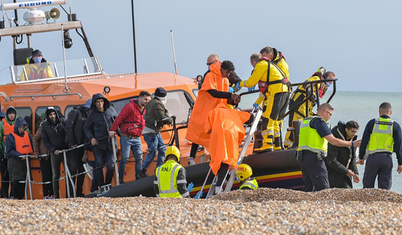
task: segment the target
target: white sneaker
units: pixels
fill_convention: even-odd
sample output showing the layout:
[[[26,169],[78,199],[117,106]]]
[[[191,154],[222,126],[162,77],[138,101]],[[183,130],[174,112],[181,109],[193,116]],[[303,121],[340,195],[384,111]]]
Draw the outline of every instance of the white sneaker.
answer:
[[[189,167],[190,166],[196,165],[196,163],[193,157],[189,157],[187,158],[189,162],[188,163]]]
[[[87,174],[90,178],[91,179],[93,179],[93,167],[88,164],[89,163],[84,163],[83,165],[85,170]]]

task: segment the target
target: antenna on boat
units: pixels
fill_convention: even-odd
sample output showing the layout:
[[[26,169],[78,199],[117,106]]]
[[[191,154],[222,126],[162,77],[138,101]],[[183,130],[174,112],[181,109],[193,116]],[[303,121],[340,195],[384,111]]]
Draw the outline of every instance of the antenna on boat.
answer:
[[[173,34],[172,30],[170,30],[171,36],[172,45],[173,53],[174,62],[175,72],[176,76],[178,74],[177,69],[176,59],[175,54],[174,43],[173,38]]]
[[[64,72],[65,86],[64,91],[65,93],[69,93],[69,89],[67,85],[67,73],[66,60],[65,49],[66,51],[65,44],[65,39],[64,41],[65,34],[63,28],[63,24],[61,24],[62,41],[63,51],[63,56],[64,68]]]
[[[137,73],[137,66],[136,49],[136,45],[135,34],[135,30],[134,13],[134,0],[131,0],[132,14],[132,19],[133,35],[133,41],[134,55],[134,59],[135,73]]]

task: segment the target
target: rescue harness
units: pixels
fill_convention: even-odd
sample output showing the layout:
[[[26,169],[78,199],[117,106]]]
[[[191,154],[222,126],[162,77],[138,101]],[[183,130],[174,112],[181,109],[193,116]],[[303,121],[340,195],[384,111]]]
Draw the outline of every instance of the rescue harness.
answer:
[[[281,59],[277,60],[277,62],[276,63],[271,61],[269,58],[265,57],[264,57],[259,61],[265,60],[268,64],[267,74],[267,78],[266,81],[259,80],[261,81],[258,82],[258,86],[261,93],[264,94],[267,92],[269,85],[271,85],[281,83],[288,86],[288,90],[290,91],[290,85],[291,85],[288,78],[285,74],[280,68],[277,64],[280,60]],[[269,82],[270,68],[271,64],[278,69],[281,74],[283,78],[279,80]],[[281,58],[285,58],[283,57],[281,56]],[[281,52],[280,55],[282,55]]]

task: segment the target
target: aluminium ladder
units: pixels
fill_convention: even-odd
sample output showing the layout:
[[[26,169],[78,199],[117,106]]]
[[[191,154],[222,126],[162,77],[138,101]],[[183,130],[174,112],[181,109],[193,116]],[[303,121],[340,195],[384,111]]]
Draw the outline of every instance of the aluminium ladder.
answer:
[[[218,180],[218,176],[215,176],[212,182],[208,192],[206,198],[209,198],[222,192],[223,187],[226,182],[226,188],[225,186],[224,192],[226,192],[230,191],[233,185],[235,179],[235,175],[236,169],[230,170],[228,169],[225,175],[224,180],[221,187],[219,188],[218,192],[215,193],[216,184]],[[253,135],[257,128],[257,126],[262,115],[262,109],[258,106],[256,115],[254,116],[254,120],[248,133],[244,144],[240,153],[238,161],[238,165],[242,163],[252,139]],[[202,192],[205,186],[211,172],[211,168],[210,168],[200,191],[201,192],[200,197],[202,194]],[[230,175],[230,176],[229,180],[226,180],[228,175]],[[251,113],[253,113],[254,109],[253,110]]]

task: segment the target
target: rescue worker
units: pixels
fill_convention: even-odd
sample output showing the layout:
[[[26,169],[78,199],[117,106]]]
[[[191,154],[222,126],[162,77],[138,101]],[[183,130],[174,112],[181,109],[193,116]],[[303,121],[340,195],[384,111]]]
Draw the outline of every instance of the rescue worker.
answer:
[[[254,118],[254,116],[247,112],[239,111],[235,109],[229,109],[226,104],[222,103],[209,112],[204,128],[206,133],[210,133],[210,141],[207,148],[210,154],[211,158],[210,164],[209,164],[214,175],[218,176],[218,180],[215,189],[218,193],[228,169],[236,169],[239,156],[239,147],[244,139],[245,133],[244,124],[251,124]]]
[[[310,117],[315,114],[313,114],[312,110],[316,103],[317,99],[321,99],[325,94],[325,93],[328,88],[332,83],[332,82],[319,83],[317,86],[319,90],[319,97],[316,97],[315,85],[313,85],[313,95],[311,99],[307,101],[308,103],[308,112],[306,115],[306,102],[303,103],[296,109],[296,106],[300,104],[306,97],[306,89],[312,85],[310,84],[302,85],[298,86],[291,96],[289,103],[289,110],[290,110],[297,109],[293,111],[289,113],[289,128],[293,128],[293,121],[303,121],[303,118]],[[324,67],[320,67],[311,77],[306,80],[306,82],[317,81],[327,79],[331,79],[335,78],[335,74],[329,70],[327,73]],[[294,139],[293,131],[287,131],[284,142],[285,148],[289,148],[293,145]]]
[[[268,58],[279,67],[288,79],[289,79],[289,67],[283,54],[275,48],[272,48],[267,46],[260,50],[260,53],[262,57]]]
[[[206,74],[204,82],[196,100],[189,122],[187,133],[185,138],[192,142],[192,146],[189,159],[190,163],[195,164],[194,160],[199,144],[207,148],[209,144],[210,135],[204,131],[203,127],[204,125],[209,111],[213,110],[219,103],[230,104],[236,104],[240,102],[240,95],[229,93],[229,81],[227,77],[234,71],[235,67],[231,61],[225,61],[221,62],[218,60],[214,60],[210,65],[210,72]]]
[[[9,177],[9,172],[7,167],[8,163],[7,157],[6,155],[5,142],[6,136],[10,133],[14,131],[14,127],[16,120],[18,117],[16,110],[13,106],[9,106],[6,110],[6,115],[3,121],[4,122],[0,122],[0,146],[1,168],[1,177],[2,181],[1,190],[1,197],[4,198],[8,198],[10,197],[9,193],[9,189],[10,185],[8,181],[10,180]]]
[[[263,139],[263,146],[253,150],[259,152],[279,150],[282,149],[281,133],[282,123],[288,102],[290,91],[288,78],[284,72],[274,63],[269,58],[261,57],[258,53],[253,53],[250,58],[251,65],[255,68],[248,80],[238,83],[237,87],[253,87],[258,83],[260,91],[260,96],[264,98],[263,107],[263,131],[261,132]]]
[[[32,57],[24,67],[25,67],[26,77],[27,75],[28,79],[25,78],[25,74],[23,70],[21,73],[20,80],[23,81],[40,79],[47,78],[53,78],[53,74],[50,67],[50,63],[45,60],[41,51],[39,50],[34,50],[32,53]]]
[[[402,168],[401,128],[399,124],[391,119],[392,110],[391,103],[385,102],[379,106],[379,118],[370,120],[366,126],[363,135],[359,155],[359,164],[363,166],[365,162],[364,158],[368,150],[367,165],[366,163],[363,179],[363,188],[374,188],[374,183],[378,175],[378,188],[390,190],[392,183],[392,170],[393,164],[392,157],[392,153],[395,152],[397,157],[398,165],[397,171],[400,175]]]
[[[342,140],[334,137],[326,123],[332,115],[333,107],[327,103],[324,103],[318,107],[317,115],[304,119],[300,129],[298,156],[299,164],[302,170],[304,185],[304,191],[309,192],[317,191],[328,188],[330,188],[327,169],[323,160],[326,157],[327,153],[328,142],[335,146],[341,147],[345,147],[349,146],[354,147],[359,147],[361,140],[349,141]]]
[[[259,188],[257,180],[253,177],[251,177],[253,173],[251,167],[247,164],[242,163],[237,167],[236,174],[238,178],[240,181],[241,185],[239,189],[240,190],[247,190],[251,189],[253,190]]]
[[[29,155],[33,154],[32,141],[31,137],[26,130],[28,126],[27,122],[21,117],[17,117],[14,127],[14,131],[7,135],[5,143],[6,145],[7,154],[10,177],[12,184],[12,193],[15,199],[24,199],[25,183],[20,183],[20,181],[26,181],[26,176],[27,170],[26,161],[25,157],[20,158],[21,155]]]
[[[356,183],[360,183],[360,178],[359,178],[356,160],[356,147],[340,147],[334,146],[329,143],[328,146],[328,154],[326,159],[325,159],[328,172],[328,176],[329,182],[331,188],[353,188],[352,179]],[[343,121],[339,121],[337,126],[332,129],[332,133],[336,138],[349,141],[353,141],[357,139],[356,134],[360,125],[355,121],[349,121],[345,124]]]
[[[167,148],[165,156],[166,162],[155,170],[154,183],[154,191],[157,197],[184,198],[189,198],[189,193],[187,189],[186,172],[185,168],[180,165],[180,150],[175,146],[171,146]]]

